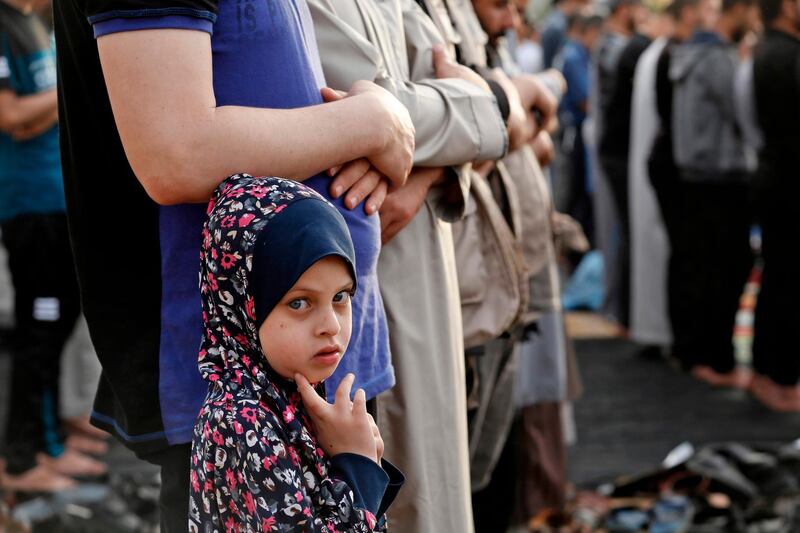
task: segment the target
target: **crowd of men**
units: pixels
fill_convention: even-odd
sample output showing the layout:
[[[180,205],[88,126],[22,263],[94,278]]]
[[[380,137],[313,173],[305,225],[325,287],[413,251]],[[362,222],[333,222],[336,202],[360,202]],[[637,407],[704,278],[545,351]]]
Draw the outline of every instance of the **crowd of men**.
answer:
[[[791,303],[798,287],[787,275],[790,236],[798,228],[788,217],[787,201],[795,187],[789,156],[797,137],[798,6],[794,1],[678,0],[663,6],[644,5],[637,0],[611,1],[605,21],[585,1],[561,0],[547,21],[542,34],[543,56],[564,73],[569,87],[561,109],[563,165],[553,179],[562,196],[559,206],[579,219],[604,258],[606,299],[604,309],[643,344],[668,346],[687,372],[713,385],[749,389],[765,406],[782,411],[800,410],[798,359],[790,354],[789,324],[794,316]],[[762,268],[753,351],[753,372],[737,364],[731,339],[742,290],[755,263],[750,230],[760,227]]]
[[[53,492],[72,486],[72,477],[99,473],[87,442],[65,442],[55,408],[59,357],[77,315],[72,253],[77,264],[82,301],[104,373],[92,420],[162,470],[162,528],[168,532],[186,529],[189,432],[204,390],[193,365],[197,249],[183,241],[202,217],[179,204],[204,201],[219,180],[236,171],[303,178],[330,168],[345,209],[380,214],[380,253],[359,255],[359,293],[380,288],[373,301],[354,301],[356,359],[351,360],[385,440],[385,454],[405,472],[408,484],[388,513],[393,532],[495,532],[564,504],[567,494],[565,443],[570,437],[568,404],[579,396],[581,385],[561,307],[560,259],[588,251],[582,231],[605,258],[605,311],[645,344],[666,345],[692,374],[717,386],[749,387],[757,398],[775,410],[800,410],[800,359],[787,352],[800,284],[790,274],[790,243],[800,230],[790,214],[792,151],[800,136],[800,4],[789,0],[680,0],[653,7],[629,0],[594,6],[586,0],[559,0],[536,31],[527,22],[525,0],[296,0],[299,20],[313,20],[313,35],[262,27],[261,8],[250,2],[162,1],[149,12],[132,0],[86,6],[71,0],[55,1],[66,202],[53,144],[57,119],[54,70],[32,0],[0,0],[0,32],[5,38],[0,65],[0,220],[17,299],[15,351],[2,488],[22,492]],[[763,265],[754,350],[755,377],[735,364],[731,337],[739,297],[753,263],[749,232],[756,221],[761,228]],[[302,70],[285,59],[298,51],[319,58],[319,75],[331,89],[320,104],[291,115],[267,114],[268,108],[296,108],[299,95],[288,88]],[[253,65],[236,64],[235,46],[270,44],[270,30],[298,42]],[[213,34],[213,68],[193,70],[194,46],[210,50],[207,33]],[[184,82],[199,74],[201,82],[185,88],[164,77],[175,68]],[[137,30],[192,29],[203,39],[158,30],[142,40]],[[205,122],[210,100],[226,113]],[[236,91],[246,83],[265,86],[241,96]],[[366,237],[351,230],[358,255]],[[68,210],[72,250],[64,248]],[[309,150],[293,160],[297,145]]]

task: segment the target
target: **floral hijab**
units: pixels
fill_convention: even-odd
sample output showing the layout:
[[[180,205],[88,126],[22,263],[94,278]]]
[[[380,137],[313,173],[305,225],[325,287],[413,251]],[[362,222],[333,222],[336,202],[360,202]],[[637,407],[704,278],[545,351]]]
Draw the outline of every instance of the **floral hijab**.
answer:
[[[346,483],[328,476],[329,459],[318,445],[295,384],[272,370],[262,352],[258,335],[258,325],[308,267],[321,258],[332,254],[344,258],[354,273],[355,255],[344,220],[335,208],[314,191],[296,182],[275,178],[257,178],[243,174],[231,176],[218,187],[209,205],[202,236],[200,283],[203,311],[204,332],[199,357],[199,370],[211,386],[193,433],[189,531],[273,531],[376,532],[376,519],[368,510],[354,507],[352,492]]]

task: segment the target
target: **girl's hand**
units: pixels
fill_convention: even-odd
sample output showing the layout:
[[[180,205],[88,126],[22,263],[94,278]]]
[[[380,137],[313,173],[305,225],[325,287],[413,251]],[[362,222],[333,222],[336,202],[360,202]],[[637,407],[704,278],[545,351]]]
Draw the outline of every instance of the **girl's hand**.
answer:
[[[383,452],[383,444],[376,426],[366,410],[366,397],[363,389],[358,389],[352,402],[350,400],[350,393],[355,377],[351,372],[343,379],[336,392],[334,404],[330,404],[318,395],[303,375],[295,374],[295,380],[303,401],[315,426],[317,439],[322,447],[331,457],[341,453],[353,453],[365,456],[377,463]],[[378,441],[380,441],[380,456],[379,454]]]

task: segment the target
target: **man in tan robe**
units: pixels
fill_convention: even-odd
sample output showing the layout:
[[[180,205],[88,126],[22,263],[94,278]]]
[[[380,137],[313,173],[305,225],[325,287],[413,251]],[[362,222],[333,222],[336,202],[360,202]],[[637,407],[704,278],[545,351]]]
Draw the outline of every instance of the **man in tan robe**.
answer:
[[[549,190],[540,166],[530,146],[524,146],[508,154],[502,162],[519,194],[516,204],[520,212],[515,234],[521,245],[529,277],[529,295],[527,309],[516,325],[523,328],[537,322],[539,333],[523,343],[517,362],[510,358],[511,373],[518,376],[500,375],[492,401],[503,405],[490,407],[495,417],[506,421],[505,426],[494,424],[481,434],[470,435],[474,439],[479,439],[475,455],[481,461],[473,461],[473,489],[478,490],[487,486],[511,424],[511,414],[516,407],[521,407],[519,481],[522,492],[519,496],[523,515],[529,517],[544,505],[561,503],[566,480],[560,421],[560,401],[565,399],[564,375],[567,369],[563,326],[560,322],[561,315],[558,278],[551,222],[553,211]],[[486,57],[489,38],[484,30],[490,20],[482,20],[476,12],[471,0],[421,0],[438,26],[450,26],[459,40],[460,56],[465,63],[480,69],[499,66],[512,77],[523,107],[538,106],[539,102],[532,102],[536,83],[548,80],[515,72],[516,68],[504,47],[493,40],[492,57]],[[508,2],[507,20],[498,21],[502,25],[513,21],[513,4]],[[476,515],[476,526],[496,529],[498,525],[481,524],[480,516]],[[497,346],[496,342],[487,346],[487,353]],[[439,17],[442,12],[451,18]],[[505,416],[499,414],[504,408]]]
[[[437,79],[445,71],[459,67],[445,57],[449,43],[413,0],[309,0],[326,82],[335,89],[345,90],[359,78],[373,81],[393,93],[408,109],[416,128],[415,170],[405,187],[389,194],[381,212],[384,243],[379,262],[379,276],[389,325],[393,363],[398,385],[378,398],[378,421],[386,447],[385,454],[407,474],[406,486],[388,513],[392,531],[414,533],[469,533],[473,529],[470,496],[463,346],[459,296],[450,221],[461,217],[469,184],[470,169],[448,169],[475,160],[496,159],[505,153],[507,142],[506,127],[491,91],[481,80]],[[432,47],[440,43],[447,45],[433,58]]]

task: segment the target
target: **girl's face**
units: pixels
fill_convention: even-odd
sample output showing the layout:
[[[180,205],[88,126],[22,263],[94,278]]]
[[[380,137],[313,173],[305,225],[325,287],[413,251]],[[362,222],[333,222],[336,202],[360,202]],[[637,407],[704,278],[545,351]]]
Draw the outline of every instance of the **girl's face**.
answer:
[[[259,337],[264,354],[271,367],[284,378],[292,378],[299,372],[313,384],[328,377],[333,373],[346,350],[351,334],[351,295],[354,285],[349,268],[341,258],[330,256],[317,261],[304,273],[270,313],[259,329]]]

